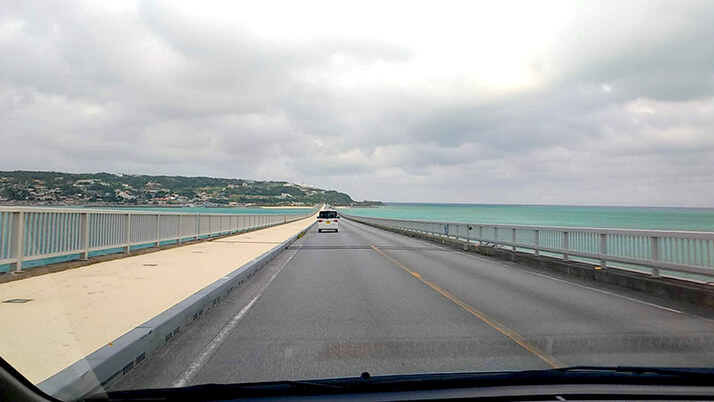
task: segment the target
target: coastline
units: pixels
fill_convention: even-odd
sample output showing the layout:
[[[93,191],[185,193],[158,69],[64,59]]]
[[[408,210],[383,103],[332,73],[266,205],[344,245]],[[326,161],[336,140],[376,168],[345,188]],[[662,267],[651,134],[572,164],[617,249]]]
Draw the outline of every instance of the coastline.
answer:
[[[313,209],[313,207],[311,206],[255,206],[256,208],[267,209]]]

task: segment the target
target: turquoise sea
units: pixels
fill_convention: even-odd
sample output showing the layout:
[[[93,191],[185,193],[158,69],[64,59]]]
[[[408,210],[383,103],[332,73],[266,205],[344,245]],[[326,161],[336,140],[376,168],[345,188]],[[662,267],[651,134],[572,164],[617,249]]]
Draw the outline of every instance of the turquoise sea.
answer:
[[[612,228],[647,229],[695,231],[714,231],[714,208],[633,207],[569,206],[523,205],[410,203],[388,203],[384,206],[372,208],[353,208],[343,210],[347,213],[361,216],[460,222],[581,227]]]

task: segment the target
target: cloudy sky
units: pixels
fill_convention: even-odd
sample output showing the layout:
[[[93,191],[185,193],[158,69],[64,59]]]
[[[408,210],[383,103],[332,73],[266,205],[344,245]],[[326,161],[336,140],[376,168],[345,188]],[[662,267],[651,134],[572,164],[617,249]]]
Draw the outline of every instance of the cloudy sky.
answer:
[[[0,1],[0,170],[18,169],[216,176],[301,182],[348,192],[353,198],[398,201],[555,204],[714,206],[714,1],[574,1],[400,2],[224,1]]]

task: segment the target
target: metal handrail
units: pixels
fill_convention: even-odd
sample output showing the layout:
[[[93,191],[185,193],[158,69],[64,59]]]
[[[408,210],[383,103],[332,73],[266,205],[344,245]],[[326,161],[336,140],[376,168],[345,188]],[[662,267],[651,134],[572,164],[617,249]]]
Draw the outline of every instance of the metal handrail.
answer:
[[[509,247],[514,251],[523,251],[535,254],[546,253],[567,261],[574,257],[578,257],[605,267],[610,263],[621,264],[620,268],[639,267],[648,268],[652,277],[661,277],[660,269],[677,272],[707,276],[714,276],[714,232],[647,230],[517,225],[416,220],[357,216],[340,212],[343,216],[359,222],[407,231],[423,233],[432,236],[443,238],[450,238],[480,245],[488,243],[501,247]]]
[[[248,215],[250,214],[219,213],[186,212],[172,211],[168,212],[158,211],[149,211],[138,209],[131,207],[123,207],[115,209],[111,209],[80,207],[43,207],[21,206],[14,206],[10,207],[4,206],[0,206],[0,212],[21,212],[25,211],[38,212],[71,213],[89,211],[95,214],[114,214],[119,213],[124,214],[128,212],[134,215],[168,215],[172,216],[177,215],[201,215],[224,216]],[[308,214],[310,214],[317,209],[313,207],[307,207],[304,209],[312,211]],[[167,209],[182,209],[179,207],[173,208],[168,206]],[[273,215],[271,214],[252,214],[255,215]]]
[[[181,243],[219,235],[235,233],[278,225],[309,217],[318,210],[314,208],[307,214],[222,214],[102,209],[70,208],[0,207],[0,265],[10,265],[10,272],[20,272],[23,268],[23,261],[47,260],[59,257],[67,259],[88,259],[91,253],[101,252],[105,253],[120,252],[129,253],[132,247],[148,245],[158,246],[167,242]]]
[[[488,223],[472,223],[460,221],[437,221],[395,218],[378,218],[357,216],[340,212],[341,215],[357,218],[386,219],[393,221],[446,224],[466,224],[475,226],[490,227],[494,227],[508,229],[515,228],[519,229],[576,231],[583,232],[592,232],[613,234],[636,235],[645,232],[656,235],[662,236],[679,237],[677,236],[688,237],[694,236],[697,238],[702,238],[714,240],[714,232],[692,231],[653,230],[643,229],[600,228],[592,227],[549,226],[525,225],[515,225]]]

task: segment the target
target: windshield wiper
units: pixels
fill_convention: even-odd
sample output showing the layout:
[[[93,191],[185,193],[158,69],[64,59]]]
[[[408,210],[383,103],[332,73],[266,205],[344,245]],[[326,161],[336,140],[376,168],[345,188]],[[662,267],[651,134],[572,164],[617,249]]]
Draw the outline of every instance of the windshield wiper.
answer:
[[[699,368],[695,367],[691,368],[663,367],[631,366],[572,366],[569,367],[553,369],[550,371],[555,371],[573,373],[577,372],[586,373],[601,373],[606,372],[640,374],[654,374],[674,376],[714,376],[714,368]]]
[[[185,387],[112,391],[101,393],[87,397],[85,401],[142,400],[148,399],[155,400],[217,400],[241,397],[280,395],[306,395],[344,393],[347,388],[355,387],[355,382],[350,378],[339,380],[309,380],[264,382],[229,384],[205,384]]]
[[[574,366],[570,367],[542,370],[441,373],[378,376],[373,377],[364,372],[360,377],[338,378],[298,381],[283,381],[231,384],[209,384],[178,388],[114,391],[88,398],[88,400],[131,400],[150,398],[154,400],[216,400],[245,397],[258,397],[300,395],[316,395],[379,392],[389,392],[457,388],[468,388],[488,386],[505,386],[559,384],[630,384],[653,385],[703,385],[708,386],[714,384],[714,368],[677,368],[618,366]]]

